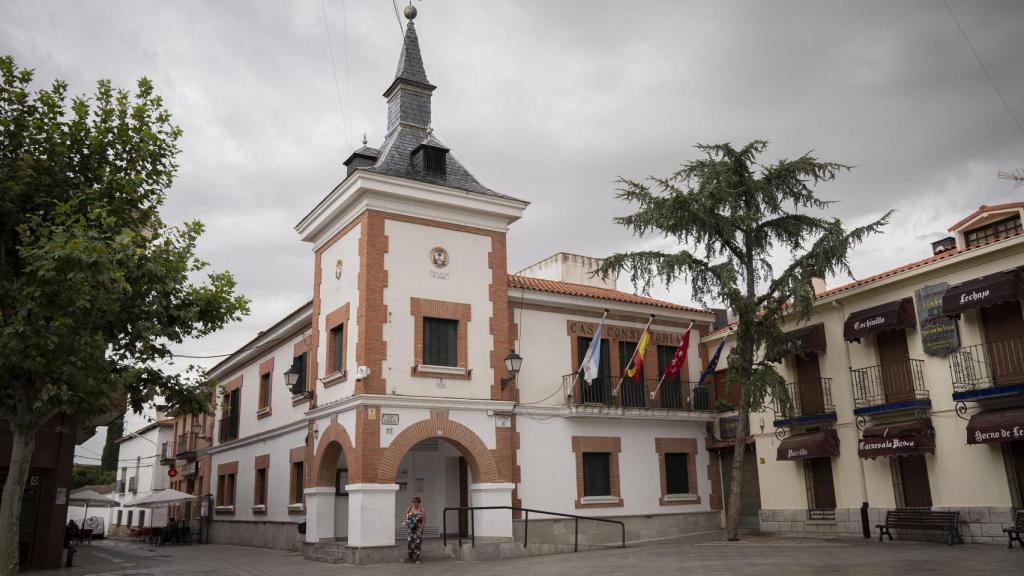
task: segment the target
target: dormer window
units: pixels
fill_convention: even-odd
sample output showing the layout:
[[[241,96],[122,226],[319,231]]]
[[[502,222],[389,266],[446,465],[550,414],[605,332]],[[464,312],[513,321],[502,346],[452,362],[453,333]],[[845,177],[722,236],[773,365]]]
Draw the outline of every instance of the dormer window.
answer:
[[[1021,234],[1024,229],[1022,229],[1022,222],[1019,214],[974,229],[966,232],[964,236],[967,248],[970,248]]]
[[[446,150],[426,146],[423,150],[423,166],[424,176],[440,179],[446,179]]]

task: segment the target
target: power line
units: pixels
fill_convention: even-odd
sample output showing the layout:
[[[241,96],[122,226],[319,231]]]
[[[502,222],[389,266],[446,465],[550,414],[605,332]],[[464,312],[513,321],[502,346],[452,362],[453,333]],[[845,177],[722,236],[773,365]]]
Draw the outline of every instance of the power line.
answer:
[[[404,38],[404,28],[402,24],[401,19],[397,5],[397,0],[392,0],[394,11],[399,28],[400,33]]]
[[[269,344],[285,339],[284,337],[277,337],[279,338],[268,339],[257,345],[237,350],[233,352],[223,354],[203,355],[192,355],[171,353],[172,357],[177,358],[200,359],[211,359],[227,357],[232,355],[257,349]]]
[[[336,96],[347,146],[348,145],[350,150],[352,147],[347,124],[345,120],[345,116],[340,87],[337,73],[332,40],[328,20],[326,4],[326,0],[321,0],[323,18],[329,50],[332,73],[336,90]]]
[[[956,25],[985,75],[993,89],[1011,118],[1023,136],[1024,134],[1024,128],[1013,112],[994,81],[979,55],[956,16],[947,0],[943,0],[949,14]]]

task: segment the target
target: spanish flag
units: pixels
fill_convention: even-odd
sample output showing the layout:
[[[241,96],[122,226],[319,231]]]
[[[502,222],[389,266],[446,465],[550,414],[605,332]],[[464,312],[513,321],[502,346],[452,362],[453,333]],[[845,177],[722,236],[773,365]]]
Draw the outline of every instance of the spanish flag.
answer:
[[[650,329],[650,320],[638,343],[626,373],[634,383],[639,382],[641,371],[648,346],[651,340]]]

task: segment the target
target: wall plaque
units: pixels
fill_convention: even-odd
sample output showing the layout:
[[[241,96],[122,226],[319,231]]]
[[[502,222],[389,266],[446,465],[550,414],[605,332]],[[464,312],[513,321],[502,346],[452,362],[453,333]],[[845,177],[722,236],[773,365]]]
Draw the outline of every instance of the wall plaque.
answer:
[[[943,357],[947,356],[959,347],[958,323],[955,319],[943,316],[943,308],[942,304],[943,296],[949,284],[944,282],[931,285],[927,285],[915,291],[915,301],[923,349],[926,354]]]

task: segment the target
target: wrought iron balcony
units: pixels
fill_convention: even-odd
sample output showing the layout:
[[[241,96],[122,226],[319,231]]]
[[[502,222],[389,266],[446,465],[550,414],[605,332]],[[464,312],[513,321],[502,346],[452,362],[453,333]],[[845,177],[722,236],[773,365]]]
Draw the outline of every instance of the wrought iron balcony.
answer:
[[[161,444],[160,455],[160,464],[170,464],[174,462],[175,458],[174,449],[174,445],[170,441],[166,441]]]
[[[836,422],[836,415],[831,392],[832,378],[817,378],[809,380],[787,383],[783,392],[773,399],[775,416],[774,426],[783,427],[821,422]]]
[[[615,376],[595,379],[588,385],[577,372],[563,376],[563,389],[568,406],[587,406],[611,408],[660,410],[703,411],[713,409],[709,404],[708,389],[695,382],[682,381],[678,379],[666,379],[659,388],[659,379],[645,379],[635,382],[628,377]]]
[[[239,421],[237,413],[220,419],[218,426],[219,431],[218,436],[219,442],[225,442],[237,439],[239,434]]]
[[[918,359],[909,359],[904,361],[855,369],[851,369],[855,412],[857,416],[901,410],[920,408],[930,408],[931,405],[923,374],[923,361]]]
[[[1024,394],[1024,337],[961,347],[949,356],[949,365],[954,392],[953,399],[959,401],[1017,394]]]

